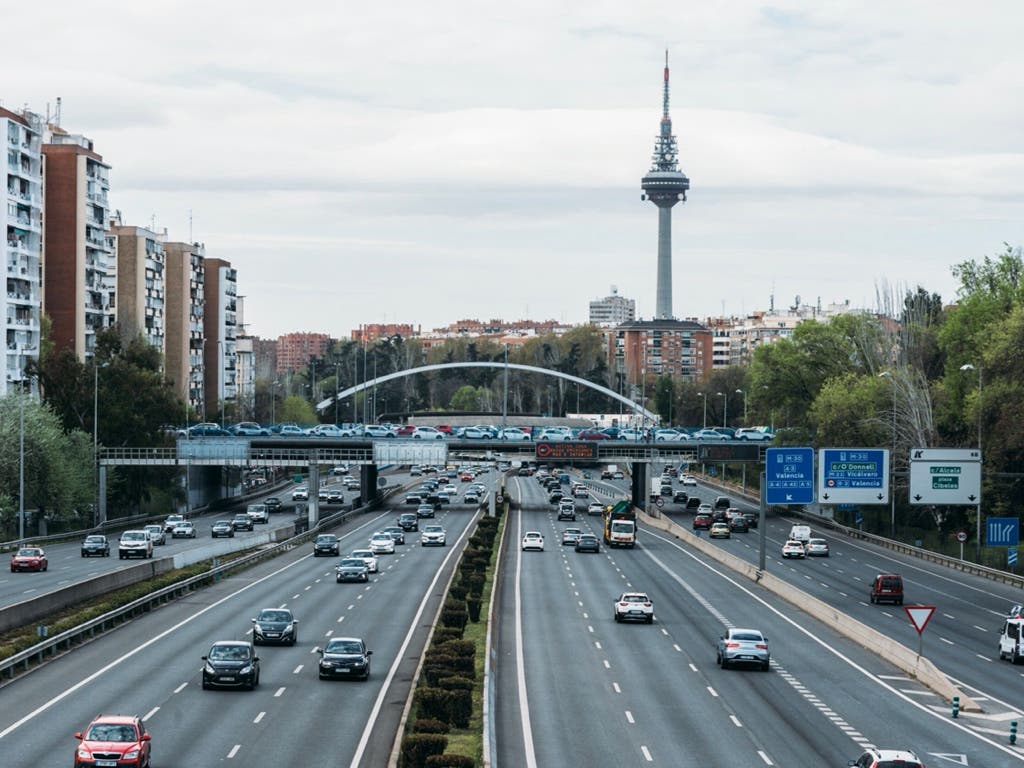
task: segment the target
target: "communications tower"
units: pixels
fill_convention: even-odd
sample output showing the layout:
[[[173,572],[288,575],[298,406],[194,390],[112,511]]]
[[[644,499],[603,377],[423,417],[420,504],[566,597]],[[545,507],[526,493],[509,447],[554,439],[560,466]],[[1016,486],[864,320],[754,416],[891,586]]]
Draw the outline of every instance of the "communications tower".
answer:
[[[650,171],[642,178],[643,199],[648,199],[658,207],[659,222],[658,231],[658,266],[657,270],[656,319],[669,319],[673,317],[672,302],[671,208],[678,202],[685,201],[689,183],[688,177],[678,169],[677,157],[678,153],[676,138],[672,131],[672,125],[669,113],[669,78],[668,53],[666,49],[663,90],[663,113],[660,125],[660,132],[656,139]]]

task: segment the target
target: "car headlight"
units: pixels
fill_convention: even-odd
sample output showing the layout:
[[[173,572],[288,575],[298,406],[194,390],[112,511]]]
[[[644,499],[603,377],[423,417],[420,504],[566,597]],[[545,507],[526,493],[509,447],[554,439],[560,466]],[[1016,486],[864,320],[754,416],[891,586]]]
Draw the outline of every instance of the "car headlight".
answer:
[[[77,751],[77,757],[81,759],[90,760],[92,759],[92,755],[88,748],[80,746]]]
[[[263,629],[260,625],[256,624],[255,626],[254,624],[254,630],[255,634],[260,635],[262,635],[263,631]]]
[[[207,674],[212,675],[216,675],[216,670],[210,664],[206,664],[203,671]]]
[[[135,759],[138,757],[140,750],[138,747],[136,747],[124,753],[123,758],[126,759]]]
[[[250,663],[246,665],[239,670],[239,674],[248,674],[253,671],[253,667]]]

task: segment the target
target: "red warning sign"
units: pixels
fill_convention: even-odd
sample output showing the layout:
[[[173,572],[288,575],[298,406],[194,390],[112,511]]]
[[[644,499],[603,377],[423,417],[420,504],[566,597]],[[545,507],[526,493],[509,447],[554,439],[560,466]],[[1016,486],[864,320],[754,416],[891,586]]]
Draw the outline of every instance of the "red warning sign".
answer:
[[[911,622],[917,631],[919,635],[923,632],[925,628],[936,609],[934,606],[905,606],[904,608],[909,617]]]

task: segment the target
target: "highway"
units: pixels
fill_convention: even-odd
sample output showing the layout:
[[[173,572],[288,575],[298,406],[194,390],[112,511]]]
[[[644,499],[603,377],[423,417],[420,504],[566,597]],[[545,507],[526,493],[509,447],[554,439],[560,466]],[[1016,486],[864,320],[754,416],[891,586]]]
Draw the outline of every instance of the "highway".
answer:
[[[448,547],[419,547],[417,533],[410,533],[394,555],[382,555],[380,572],[367,585],[334,583],[335,559],[313,558],[311,543],[144,616],[13,681],[4,690],[5,707],[0,715],[0,750],[5,768],[65,766],[72,762],[75,731],[83,730],[97,712],[142,714],[153,737],[154,766],[214,765],[231,759],[249,765],[381,765],[391,746],[413,673],[445,584],[476,513],[466,505],[445,507],[435,519],[448,530]],[[260,646],[261,682],[255,692],[200,690],[201,657],[215,640],[248,638],[253,617],[262,607],[288,606],[300,620],[298,644],[294,647]],[[369,682],[318,681],[316,648],[332,636],[362,636],[374,652]],[[355,517],[337,530],[345,551],[366,545],[372,531],[393,523],[401,507]]]
[[[928,763],[992,766],[1021,765],[1024,755],[1005,740],[961,719],[954,721],[938,698],[874,655],[839,636],[757,586],[741,580],[658,532],[642,529],[640,548],[581,555],[559,545],[560,531],[573,523],[558,522],[537,482],[526,477],[510,480],[513,495],[523,499],[523,512],[513,514],[510,546],[504,554],[498,631],[496,739],[500,765],[843,765],[868,745],[912,748]],[[770,639],[774,665],[770,672],[719,669],[715,663],[714,642],[726,626],[759,627]],[[612,600],[624,589],[647,590],[655,604],[655,624],[619,625],[612,620]],[[519,551],[518,534],[528,529],[544,532],[547,543],[544,553]],[[599,533],[598,519],[583,516],[576,526]]]

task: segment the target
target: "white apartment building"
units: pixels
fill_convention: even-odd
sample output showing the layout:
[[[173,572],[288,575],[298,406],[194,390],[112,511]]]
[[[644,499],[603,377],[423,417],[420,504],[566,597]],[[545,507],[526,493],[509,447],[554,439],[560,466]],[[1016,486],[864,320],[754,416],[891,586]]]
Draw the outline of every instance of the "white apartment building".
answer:
[[[28,111],[16,113],[0,107],[0,135],[6,151],[6,160],[0,167],[0,179],[6,204],[0,213],[4,234],[0,246],[6,268],[6,289],[0,296],[6,346],[0,369],[0,395],[26,387],[24,374],[27,361],[39,355],[42,296],[42,221],[43,203],[41,147],[44,125],[42,118]]]
[[[613,327],[625,323],[633,322],[636,318],[636,309],[635,300],[626,298],[618,295],[616,286],[611,286],[611,295],[589,302],[589,322],[600,327]]]

